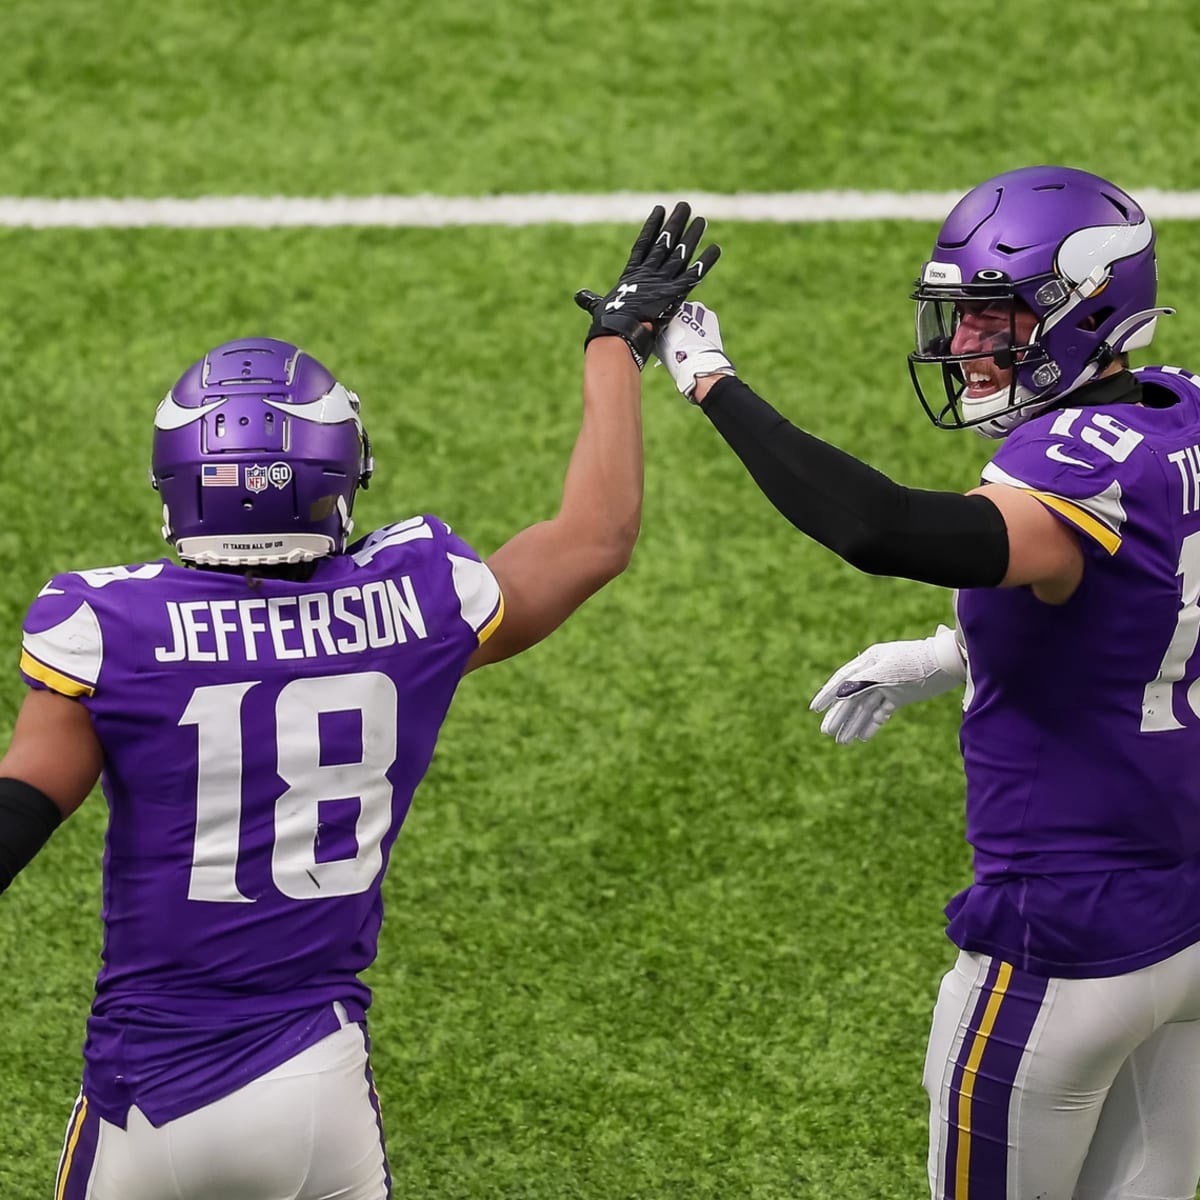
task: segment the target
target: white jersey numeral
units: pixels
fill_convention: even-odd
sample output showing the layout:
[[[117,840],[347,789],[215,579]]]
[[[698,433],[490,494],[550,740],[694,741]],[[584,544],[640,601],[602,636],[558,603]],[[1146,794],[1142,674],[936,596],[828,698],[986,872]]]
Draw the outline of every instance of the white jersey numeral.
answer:
[[[397,756],[397,693],[391,678],[377,671],[292,680],[281,689],[275,707],[276,771],[287,787],[275,804],[271,867],[273,882],[283,895],[299,900],[359,894],[369,888],[382,866],[382,842],[391,824],[392,787],[386,776]],[[188,899],[213,902],[251,902],[236,885],[242,801],[242,704],[256,682],[202,686],[194,691],[178,724],[197,726],[196,826]],[[316,861],[322,801],[358,800],[354,857]],[[361,724],[361,756],[354,762],[322,763],[319,716],[331,712],[356,714]]]
[[[1200,532],[1190,534],[1183,539],[1177,573],[1180,578],[1180,605],[1175,629],[1156,677],[1146,685],[1143,696],[1141,726],[1144,733],[1179,729],[1183,727],[1174,714],[1173,705],[1174,686],[1183,679],[1189,661],[1196,651],[1200,633]],[[1192,680],[1185,693],[1192,712],[1200,717],[1200,678]]]
[[[1144,440],[1144,435],[1126,426],[1108,413],[1098,412],[1091,415],[1089,423],[1080,430],[1081,440],[1101,451],[1117,463],[1123,463],[1137,446]]]
[[[1100,451],[1117,463],[1123,463],[1144,439],[1144,435],[1130,428],[1106,412],[1091,413],[1079,433],[1080,440]],[[1068,408],[1061,411],[1051,426],[1050,435],[1064,438],[1072,436],[1073,427],[1083,411],[1076,408]],[[1064,455],[1062,444],[1057,444],[1047,448],[1046,455],[1052,459],[1086,467],[1092,464]]]
[[[382,867],[381,844],[391,822],[392,788],[386,777],[397,756],[397,693],[391,678],[379,672],[364,672],[331,677],[295,679],[282,689],[276,705],[278,773],[288,786],[276,803],[272,876],[280,891],[294,900],[359,894],[368,888]],[[353,858],[322,862],[315,861],[320,804],[324,799],[359,798],[359,812],[355,830],[358,851]],[[358,712],[362,728],[362,753],[359,762],[322,764],[318,723],[320,712]]]
[[[241,810],[242,764],[241,702],[246,692],[255,685],[251,682],[199,687],[193,693],[178,724],[197,726],[196,824],[188,899],[221,902],[250,902],[235,884]]]

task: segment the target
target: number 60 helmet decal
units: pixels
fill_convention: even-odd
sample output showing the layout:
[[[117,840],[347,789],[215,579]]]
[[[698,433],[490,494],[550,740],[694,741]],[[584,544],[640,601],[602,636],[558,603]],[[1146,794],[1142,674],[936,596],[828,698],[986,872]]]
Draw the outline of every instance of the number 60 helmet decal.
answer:
[[[1137,202],[1110,182],[1078,169],[1038,165],[997,175],[968,192],[946,218],[912,297],[917,303],[917,345],[908,358],[914,385],[930,419],[940,427],[976,426],[985,436],[998,437],[1097,376],[1119,353],[1149,345],[1158,315],[1174,310],[1155,307],[1157,284],[1154,228]],[[964,312],[989,308],[1010,313],[1009,333],[1000,332],[983,352],[957,344],[955,336]],[[1010,372],[1009,382],[985,394],[966,384],[965,363],[990,357],[999,371]],[[920,377],[931,363],[940,377],[928,396]],[[1025,314],[1031,333],[1018,336],[1017,310]]]
[[[155,418],[151,481],[164,500],[163,534],[181,559],[203,565],[247,565],[303,562],[345,550],[353,525],[351,516],[356,490],[367,486],[373,467],[370,445],[359,415],[359,400],[318,361],[292,344],[268,338],[249,338],[223,343],[186,370],[159,405]]]

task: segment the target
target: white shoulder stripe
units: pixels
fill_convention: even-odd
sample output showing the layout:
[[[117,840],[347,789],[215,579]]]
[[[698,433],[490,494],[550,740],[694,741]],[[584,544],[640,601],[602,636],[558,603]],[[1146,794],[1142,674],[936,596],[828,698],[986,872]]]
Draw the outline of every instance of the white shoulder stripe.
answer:
[[[1114,533],[1120,535],[1127,516],[1122,500],[1122,491],[1119,481],[1114,480],[1100,492],[1090,497],[1066,497],[1032,485],[1006,472],[990,461],[982,470],[981,477],[985,482],[1001,484],[1032,492],[1043,492],[1048,495],[1054,495],[1075,507],[1088,513]]]
[[[477,633],[496,615],[501,603],[501,591],[497,580],[489,568],[483,562],[450,553],[446,554],[452,568],[453,582],[464,621]]]
[[[36,633],[24,633],[22,647],[30,656],[51,669],[81,681],[94,688],[98,682],[103,659],[103,642],[100,624],[90,605],[84,602],[66,619],[52,628]]]
[[[1122,490],[1119,480],[1113,480],[1106,488],[1094,496],[1082,499],[1073,499],[1072,502],[1095,517],[1115,533],[1120,534],[1127,517],[1122,501]]]
[[[1036,490],[1033,486],[1004,471],[993,462],[989,462],[984,467],[981,473],[981,479],[986,482],[1001,484],[1024,490]]]

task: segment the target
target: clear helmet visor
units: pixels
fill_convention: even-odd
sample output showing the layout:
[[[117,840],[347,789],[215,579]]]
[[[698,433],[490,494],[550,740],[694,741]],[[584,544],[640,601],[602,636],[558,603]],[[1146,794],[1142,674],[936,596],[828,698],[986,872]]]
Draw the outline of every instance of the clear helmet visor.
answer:
[[[962,285],[955,287],[920,287],[916,293],[915,348],[908,358],[914,385],[928,416],[938,427],[955,428],[978,425],[1038,398],[1029,388],[1037,366],[1046,361],[1044,352],[1036,340],[1036,316],[1015,298],[1011,288]]]

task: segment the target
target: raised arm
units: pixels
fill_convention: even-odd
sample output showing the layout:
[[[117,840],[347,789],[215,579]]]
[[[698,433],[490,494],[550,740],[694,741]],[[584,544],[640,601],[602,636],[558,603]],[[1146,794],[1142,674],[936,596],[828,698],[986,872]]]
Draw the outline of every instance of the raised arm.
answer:
[[[594,318],[586,340],[582,423],[567,470],[560,508],[554,517],[523,530],[498,549],[486,562],[500,584],[504,613],[497,631],[471,655],[466,671],[513,656],[546,637],[593,594],[627,567],[639,532],[642,499],[641,370],[653,344],[653,338],[720,255],[714,245],[692,262],[706,224],[700,217],[687,226],[690,209],[681,203],[664,223],[664,209],[656,207],[641,230],[619,281],[606,296],[582,291],[576,299]]]
[[[582,424],[567,470],[558,515],[522,530],[490,556],[486,562],[500,584],[505,611],[498,630],[472,655],[467,670],[514,655],[545,637],[597,590],[623,571],[629,562],[639,532],[642,495],[641,393],[639,372],[622,341],[613,338],[594,341],[586,351]]]
[[[1035,499],[1007,486],[990,486],[965,494],[904,487],[867,464],[795,426],[740,379],[724,352],[719,323],[713,310],[692,303],[661,334],[657,352],[681,392],[699,406],[740,459],[766,497],[797,528],[863,572],[909,578],[945,587],[1032,586],[1036,596],[1054,604],[1067,600],[1082,576],[1082,555],[1077,538]]]

